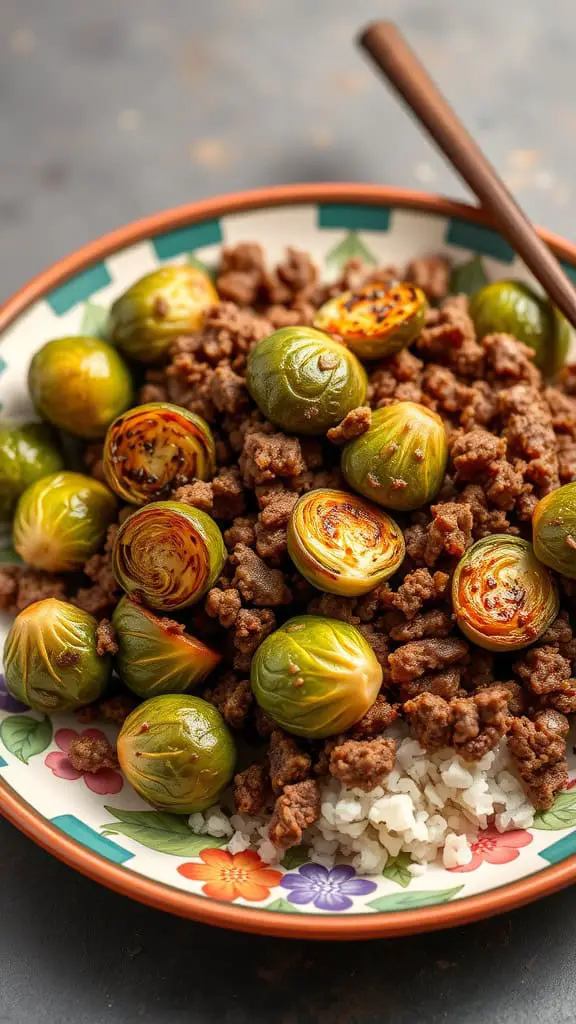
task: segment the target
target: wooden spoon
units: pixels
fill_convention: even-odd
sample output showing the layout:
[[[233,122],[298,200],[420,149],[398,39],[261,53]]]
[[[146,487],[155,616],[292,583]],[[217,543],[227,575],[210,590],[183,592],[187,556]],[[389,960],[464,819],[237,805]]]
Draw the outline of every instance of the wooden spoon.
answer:
[[[359,41],[394,88],[493,218],[494,222],[516,251],[555,304],[572,325],[576,328],[576,290],[551,251],[541,239],[497,173],[467,131],[394,24],[390,22],[376,22],[361,33]]]

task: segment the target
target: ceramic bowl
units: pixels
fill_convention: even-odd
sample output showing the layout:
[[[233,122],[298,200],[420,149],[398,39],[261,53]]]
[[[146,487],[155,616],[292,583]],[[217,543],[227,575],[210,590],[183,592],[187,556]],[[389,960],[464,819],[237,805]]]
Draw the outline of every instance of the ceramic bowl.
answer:
[[[282,866],[266,870],[255,854],[228,855],[221,847],[224,841],[191,833],[185,818],[159,813],[141,801],[116,771],[86,777],[73,770],[65,755],[72,738],[83,728],[73,715],[55,715],[51,721],[14,703],[1,682],[0,697],[0,808],[7,818],[54,855],[102,884],[164,910],[225,927],[284,936],[343,939],[404,934],[464,923],[535,899],[570,883],[576,875],[576,787],[560,794],[553,810],[538,815],[533,829],[500,835],[490,830],[480,835],[469,869],[454,871],[432,866],[424,876],[411,876],[402,857],[390,862],[381,876],[351,881],[352,868],[326,869],[306,863],[306,850],[289,851]],[[209,265],[216,260],[220,246],[253,239],[263,245],[271,261],[279,259],[288,244],[310,251],[328,277],[352,256],[400,266],[415,254],[444,251],[459,263],[481,253],[490,276],[531,277],[482,212],[435,196],[370,186],[329,184],[274,188],[202,201],[135,222],[87,245],[35,278],[0,310],[0,417],[24,417],[31,413],[26,386],[27,366],[36,349],[51,337],[102,331],[110,302],[138,277],[167,262],[198,260]],[[542,235],[576,279],[576,247],[543,231]],[[290,903],[290,874],[307,878],[308,903]],[[336,900],[324,898],[327,891],[338,894]],[[222,884],[225,877],[235,879],[233,886]],[[209,874],[211,896],[204,892]]]

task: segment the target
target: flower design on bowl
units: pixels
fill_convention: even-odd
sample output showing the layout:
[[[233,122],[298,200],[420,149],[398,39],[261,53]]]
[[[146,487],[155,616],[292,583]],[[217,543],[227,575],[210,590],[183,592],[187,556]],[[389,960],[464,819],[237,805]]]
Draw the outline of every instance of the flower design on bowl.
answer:
[[[87,729],[81,732],[71,729],[58,729],[55,734],[54,740],[59,749],[48,754],[45,759],[45,763],[56,777],[66,780],[75,781],[82,778],[86,786],[93,792],[100,795],[116,794],[122,789],[124,780],[120,772],[110,768],[102,769],[94,773],[80,771],[74,768],[67,756],[73,741],[80,738],[106,739],[104,733],[97,729]]]
[[[529,845],[534,838],[527,830],[515,830],[500,834],[493,825],[479,833],[477,840],[471,844],[472,858],[468,864],[450,869],[456,872],[465,872],[475,870],[484,862],[491,864],[506,864],[518,858],[520,849]]]
[[[238,898],[251,902],[262,902],[269,897],[271,889],[278,885],[282,878],[281,872],[269,868],[255,851],[249,850],[233,854],[221,849],[205,849],[200,854],[201,863],[191,862],[180,865],[177,870],[180,874],[189,879],[207,883],[201,887],[203,894],[219,901],[232,902]]]
[[[376,883],[363,878],[357,878],[354,868],[348,865],[339,865],[331,869],[315,863],[301,865],[297,872],[284,875],[280,884],[283,888],[289,889],[288,901],[295,905],[312,904],[319,909],[333,912],[348,910],[353,904],[352,897],[367,895],[375,891],[377,887]]]

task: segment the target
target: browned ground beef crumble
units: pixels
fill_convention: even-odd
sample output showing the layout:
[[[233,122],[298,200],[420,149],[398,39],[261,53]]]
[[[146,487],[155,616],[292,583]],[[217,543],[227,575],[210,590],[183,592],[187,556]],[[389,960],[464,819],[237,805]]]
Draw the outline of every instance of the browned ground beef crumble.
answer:
[[[430,752],[449,744],[465,758],[478,761],[506,735],[512,755],[537,807],[548,807],[566,782],[566,714],[576,713],[576,643],[568,617],[576,597],[574,582],[560,579],[564,609],[537,644],[513,657],[486,652],[464,641],[455,627],[449,587],[457,561],[475,540],[499,532],[530,538],[530,521],[537,500],[561,484],[576,479],[576,367],[564,368],[554,386],[545,386],[528,347],[506,334],[476,337],[465,296],[447,296],[450,266],[443,257],[413,259],[404,275],[395,267],[369,268],[354,260],[344,267],[339,281],[325,287],[308,255],[291,248],[277,268],[270,269],[258,244],[246,243],[223,249],[216,283],[222,300],[211,310],[202,333],[175,339],[165,365],[148,370],[140,401],[171,401],[205,417],[215,434],[218,468],[212,482],[193,480],[178,489],[173,497],[211,513],[221,526],[228,553],[225,569],[193,616],[199,633],[225,653],[221,669],[202,694],[219,709],[229,725],[266,746],[257,761],[235,775],[234,795],[238,811],[254,815],[273,806],[270,836],[282,848],[299,843],[304,829],[320,815],[318,776],[331,774],[345,784],[370,790],[384,780],[393,766],[395,745],[381,733],[401,715],[419,741]],[[406,560],[394,578],[358,600],[318,593],[296,572],[287,555],[286,528],[297,497],[315,487],[343,487],[338,446],[369,429],[372,410],[399,400],[419,401],[443,417],[449,440],[449,462],[442,487],[432,506],[398,517],[406,538]],[[312,323],[315,309],[332,294],[370,282],[389,282],[405,276],[417,283],[432,300],[424,328],[410,348],[369,366],[368,405],[354,410],[322,440],[292,437],[266,422],[250,398],[243,378],[250,349],[276,327]],[[307,611],[328,615],[359,626],[385,670],[382,691],[374,706],[348,733],[321,743],[306,743],[283,733],[255,703],[249,682],[250,662],[260,643],[290,615]],[[115,651],[109,619],[120,596],[110,565],[117,525],[110,527],[103,550],[89,560],[75,590],[67,580],[18,567],[0,568],[0,608],[15,613],[46,596],[68,598],[97,617],[99,654]],[[116,763],[112,749],[79,739],[69,753],[79,770],[93,771]],[[120,724],[137,701],[118,693],[77,714],[86,723],[98,716]],[[101,447],[91,444],[85,452],[88,471],[101,477]]]

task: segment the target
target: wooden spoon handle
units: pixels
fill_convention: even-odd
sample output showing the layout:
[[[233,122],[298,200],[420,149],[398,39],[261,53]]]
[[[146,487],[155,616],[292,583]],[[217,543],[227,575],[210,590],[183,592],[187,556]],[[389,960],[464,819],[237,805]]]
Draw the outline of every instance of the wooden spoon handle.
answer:
[[[576,291],[554,255],[544,243],[505,185],[434,83],[395,25],[388,21],[371,24],[361,35],[359,41],[391,84],[494,219],[495,223],[556,305],[576,328]]]

